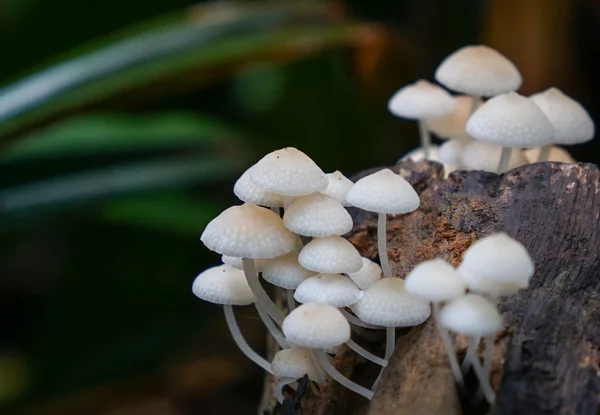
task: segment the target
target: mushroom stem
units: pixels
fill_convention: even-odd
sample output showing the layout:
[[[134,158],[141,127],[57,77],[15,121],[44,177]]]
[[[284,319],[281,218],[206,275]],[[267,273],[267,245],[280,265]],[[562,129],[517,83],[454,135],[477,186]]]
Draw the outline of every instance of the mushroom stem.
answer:
[[[228,327],[236,344],[243,353],[251,360],[269,373],[273,374],[270,363],[259,355],[248,345],[243,336],[236,321],[232,305],[223,305],[226,320]]]
[[[371,353],[350,339],[346,343],[350,349],[351,349],[361,356],[370,361],[383,367],[387,367],[388,361],[377,356]]]
[[[503,173],[507,171],[509,166],[511,156],[512,152],[512,148],[508,147],[503,147],[497,170],[498,173]]]
[[[440,302],[433,302],[433,313],[437,329],[443,342],[445,350],[449,360],[450,365],[455,381],[458,385],[461,391],[464,390],[464,381],[460,367],[455,352],[454,347],[450,338],[448,330],[447,330],[439,324],[439,316]]]
[[[314,350],[310,349],[307,352],[310,363],[314,370],[314,373],[316,377],[314,380],[318,385],[323,386],[327,383],[326,377],[324,369],[321,365],[317,355]]]
[[[537,162],[543,162],[548,160],[550,153],[551,149],[551,145],[541,146],[540,151],[538,157]]]
[[[255,307],[263,323],[266,327],[269,332],[280,346],[283,349],[291,348],[290,347],[282,333],[279,330],[270,317],[259,305],[255,303]]]
[[[481,389],[485,396],[487,401],[491,404],[493,404],[495,399],[495,392],[493,391],[489,382],[489,378],[487,377],[481,364],[476,354],[477,344],[473,342],[477,339],[469,337],[467,342],[470,342],[467,353],[470,358],[473,368],[480,384]]]
[[[363,321],[359,318],[353,315],[344,309],[340,309],[341,312],[348,321],[350,323],[360,327],[371,329],[382,329],[385,327],[370,324]]]
[[[296,305],[294,297],[294,290],[290,289],[287,289],[286,291],[286,295],[288,308],[290,312],[294,310],[296,307]]]
[[[382,270],[384,277],[392,277],[392,273],[388,258],[387,251],[387,215],[384,213],[378,213],[378,227],[377,231],[378,239],[378,251]]]
[[[425,120],[419,120],[418,122],[421,146],[423,150],[425,160],[430,160],[430,152],[431,140],[429,131],[427,126]]]
[[[393,353],[395,346],[396,339],[395,338],[395,327],[386,327],[386,348],[385,355],[384,359],[389,361]]]
[[[370,400],[371,400],[374,394],[373,392],[357,384],[344,376],[336,370],[329,360],[324,350],[322,349],[316,349],[315,352],[318,360],[320,364],[327,373],[330,376],[336,381],[348,389]]]
[[[462,361],[461,364],[461,371],[463,375],[467,373],[470,369],[472,364],[470,356],[470,352],[471,344],[468,337],[467,338],[467,350],[465,356]],[[473,342],[475,349],[476,350],[479,343],[480,343],[481,339],[480,337],[475,337],[474,339],[473,337]],[[478,357],[475,354],[476,358]]]
[[[282,391],[282,389],[284,386],[292,384],[296,382],[296,380],[292,378],[281,378],[277,383],[275,388],[275,392],[278,403],[282,405],[284,398]]]
[[[479,97],[477,96],[471,96],[471,100],[470,115],[472,115],[477,109],[479,102]]]
[[[243,266],[246,279],[256,299],[257,306],[262,308],[279,326],[281,326],[284,318],[283,314],[270,298],[264,290],[259,281],[253,259],[243,258]]]

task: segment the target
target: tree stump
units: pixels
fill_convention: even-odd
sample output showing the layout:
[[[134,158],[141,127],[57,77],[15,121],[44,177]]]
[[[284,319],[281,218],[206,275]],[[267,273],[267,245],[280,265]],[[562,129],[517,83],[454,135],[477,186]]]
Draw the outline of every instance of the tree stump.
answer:
[[[406,161],[391,168],[406,178],[420,195],[422,206],[415,212],[388,218],[388,252],[394,276],[404,278],[417,263],[440,256],[457,266],[466,248],[477,239],[498,231],[504,231],[525,245],[535,261],[536,272],[528,288],[513,296],[501,299],[499,306],[505,321],[505,329],[496,336],[491,382],[498,395],[494,408],[471,408],[459,399],[440,339],[431,320],[399,336],[394,354],[382,377],[373,400],[369,402],[333,383],[317,393],[305,392],[297,412],[306,415],[411,415],[504,414],[508,415],[567,414],[598,415],[600,410],[600,176],[597,166],[589,164],[538,163],[524,166],[501,175],[479,171],[453,172],[446,180],[438,163]],[[356,225],[348,238],[364,256],[377,260],[376,232],[377,220],[374,214],[351,209]],[[359,358],[347,348],[335,358],[336,367],[359,384],[370,386],[377,375],[378,367]],[[460,356],[465,353],[466,342],[459,336],[455,343]],[[371,351],[382,353],[381,343],[370,343]],[[355,180],[378,169],[358,174]]]

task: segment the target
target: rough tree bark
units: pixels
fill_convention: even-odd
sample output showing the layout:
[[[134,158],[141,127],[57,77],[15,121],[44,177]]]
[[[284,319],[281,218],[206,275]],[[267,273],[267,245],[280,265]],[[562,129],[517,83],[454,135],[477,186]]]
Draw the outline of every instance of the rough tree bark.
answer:
[[[440,164],[408,161],[392,167],[412,184],[420,195],[421,207],[413,213],[388,218],[388,251],[394,275],[403,278],[417,263],[440,256],[457,266],[464,251],[474,241],[493,232],[504,231],[524,244],[535,259],[536,273],[529,288],[514,296],[500,299],[500,308],[505,320],[505,329],[497,336],[493,362],[492,385],[498,392],[494,408],[469,408],[459,400],[440,340],[431,320],[398,338],[396,349],[371,403],[333,384],[315,394],[308,390],[302,399],[300,413],[307,415],[391,415],[408,414],[412,415],[503,414],[571,414],[600,415],[600,176],[597,166],[588,164],[539,163],[525,166],[500,175],[478,171],[453,173],[444,180]],[[376,216],[353,209],[355,227],[349,238],[364,256],[377,259],[376,234]],[[336,356],[337,368],[359,383],[370,386],[377,375],[377,367],[358,358],[352,351],[346,350]],[[460,355],[465,353],[465,341],[460,337],[455,340]],[[370,344],[371,350],[381,350],[381,344]],[[355,179],[377,170],[360,173]]]

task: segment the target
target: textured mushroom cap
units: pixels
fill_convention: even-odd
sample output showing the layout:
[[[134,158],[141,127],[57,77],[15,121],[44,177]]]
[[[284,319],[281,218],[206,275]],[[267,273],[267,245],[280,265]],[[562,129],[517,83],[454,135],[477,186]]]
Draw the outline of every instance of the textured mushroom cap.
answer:
[[[213,303],[225,305],[248,305],[254,303],[254,296],[246,280],[244,272],[234,268],[226,264],[206,269],[195,278],[192,286],[192,290],[195,295],[201,299]]]
[[[287,289],[296,289],[300,283],[309,277],[315,275],[315,273],[304,268],[298,263],[298,252],[291,252],[289,253],[270,260],[262,266],[262,278],[272,284]]]
[[[464,253],[462,264],[482,278],[501,283],[519,284],[523,287],[527,286],[535,270],[534,264],[529,254],[523,245],[502,231],[483,238],[472,244]]]
[[[468,267],[463,262],[457,269],[457,271],[465,283],[468,289],[472,291],[496,297],[515,294],[521,289],[526,287],[528,285],[521,283],[513,283],[499,282],[482,277]]]
[[[517,90],[522,85],[522,77],[516,66],[501,53],[485,45],[473,45],[461,48],[446,57],[435,71],[435,79],[448,88],[468,95],[489,97]]]
[[[428,129],[441,139],[454,138],[469,138],[469,136],[466,132],[466,123],[471,114],[472,97],[464,95],[453,96],[455,103],[454,110],[449,114],[443,117],[428,119],[427,122]],[[482,101],[478,99],[478,107],[482,105]]]
[[[234,206],[225,210],[208,224],[201,236],[201,240],[209,249],[224,255],[242,258],[271,258],[285,254],[295,249],[296,245],[296,236],[286,228],[278,215],[268,209],[260,207],[250,203],[246,203],[240,206]]]
[[[415,162],[425,159],[425,153],[423,147],[418,147],[408,152],[399,159],[398,162],[407,160],[409,159]],[[438,151],[439,147],[433,143],[429,148],[429,160],[434,161],[441,162],[438,155]]]
[[[344,176],[340,171],[336,170],[335,172],[327,174],[328,180],[328,186],[320,192],[332,197],[340,202],[344,206],[352,206],[346,201],[346,196],[348,192],[354,183],[349,179]]]
[[[316,238],[303,247],[298,258],[300,265],[309,270],[320,273],[333,274],[349,273],[358,271],[362,266],[361,256],[353,245],[345,239],[338,235],[322,238]]]
[[[347,195],[348,202],[361,209],[372,212],[391,214],[402,214],[414,211],[420,206],[420,200],[418,195],[411,185],[403,178],[389,169],[383,169],[379,171],[364,177],[356,182]]]
[[[441,309],[440,316],[440,324],[448,329],[458,333],[470,336],[479,336],[483,337],[491,335],[501,330],[502,326],[502,318],[498,312],[497,308],[488,299],[476,294],[466,294],[468,295],[456,298]]]
[[[233,191],[236,196],[243,202],[250,202],[260,206],[273,207],[283,207],[284,203],[283,196],[265,190],[256,185],[250,178],[250,173],[251,167],[245,171],[235,183]]]
[[[352,218],[348,212],[339,201],[330,196],[318,192],[309,195],[296,198],[292,204],[286,210],[283,217],[284,225],[289,229],[298,235],[314,237],[324,237],[334,235],[341,235],[347,233],[352,230],[353,224]]]
[[[463,150],[472,140],[469,138],[451,138],[443,143],[438,150],[438,156],[443,163],[455,166],[457,168],[463,168],[462,157]]]
[[[538,106],[549,119],[555,130],[555,143],[569,145],[583,143],[593,139],[595,132],[595,125],[589,114],[583,106],[578,102],[566,95],[557,88],[552,87],[542,92],[535,94],[530,97],[533,102]]]
[[[301,303],[325,303],[338,308],[349,306],[357,301],[362,297],[362,292],[354,282],[347,277],[339,274],[319,274],[306,279],[299,285],[294,294],[294,298]]]
[[[502,147],[497,145],[479,140],[472,140],[462,149],[461,160],[463,168],[470,170],[481,170],[489,172],[497,173],[497,171],[502,151]],[[512,149],[508,169],[509,170],[516,168],[529,163],[522,150],[516,149]]]
[[[284,319],[282,327],[283,333],[290,342],[302,347],[315,348],[328,348],[340,345],[346,342],[350,339],[350,326],[347,320],[338,309],[330,305],[322,303],[308,303],[302,305],[295,309]]]
[[[514,92],[510,92],[490,99],[484,104],[469,118],[466,128],[467,133],[475,138],[486,141],[505,147],[517,148],[549,145],[553,143],[555,135],[553,126],[539,107],[530,99]]]
[[[447,91],[425,80],[419,80],[414,83],[404,86],[394,93],[388,102],[388,110],[396,116],[409,119],[422,119],[437,118],[451,113],[455,107],[455,102]]]
[[[568,163],[576,163],[575,159],[563,148],[558,146],[552,146],[548,156],[547,161],[559,162]],[[537,147],[528,149],[523,152],[529,163],[533,163],[537,162],[541,148],[542,147]]]
[[[250,169],[250,178],[256,185],[267,191],[273,192],[285,196],[300,196],[310,194],[325,189],[328,184],[328,179],[324,172],[306,154],[295,148],[291,147],[287,147],[273,152],[266,155]]]
[[[405,280],[405,288],[407,292],[425,299],[432,302],[444,302],[465,294],[466,286],[458,272],[448,263],[440,258],[423,262],[416,266],[407,276]]]
[[[359,271],[352,273],[348,273],[348,275],[352,280],[361,290],[365,290],[374,283],[382,278],[382,270],[380,266],[376,263],[367,258],[362,257],[362,262],[363,264]]]
[[[414,326],[422,323],[430,316],[431,312],[430,303],[422,298],[414,296],[406,291],[404,281],[398,278],[390,277],[388,278],[383,278],[371,285],[364,293],[361,299],[351,306],[352,311],[362,320],[370,324],[389,327],[401,327]]]
[[[303,377],[305,373],[308,374],[309,378],[314,380],[316,377],[308,356],[308,349],[301,347],[293,347],[293,348],[281,350],[275,354],[271,366],[274,375],[283,378],[291,378],[295,379]]]

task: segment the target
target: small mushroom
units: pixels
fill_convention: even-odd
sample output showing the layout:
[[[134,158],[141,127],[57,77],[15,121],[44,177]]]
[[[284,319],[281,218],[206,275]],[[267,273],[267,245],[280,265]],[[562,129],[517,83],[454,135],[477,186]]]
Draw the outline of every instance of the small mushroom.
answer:
[[[466,132],[466,123],[473,111],[482,105],[482,101],[476,98],[475,101],[475,107],[473,110],[473,98],[467,95],[457,95],[452,97],[455,102],[454,110],[449,114],[442,117],[429,119],[427,122],[429,128],[439,139],[460,138],[471,138]]]
[[[492,143],[479,140],[472,140],[463,147],[461,154],[461,165],[467,170],[480,170],[495,173],[499,173],[498,168],[499,163],[503,150],[501,146]],[[524,152],[519,149],[512,149],[511,155],[507,169],[510,170],[529,163],[529,160],[525,157]]]
[[[306,269],[301,266],[298,261],[298,252],[291,252],[282,256],[274,258],[264,265],[262,269],[262,276],[264,280],[274,285],[285,289],[287,294],[288,309],[291,311],[295,308],[295,302],[293,297],[295,289],[306,279],[317,274],[316,273]]]
[[[252,166],[243,173],[234,185],[233,192],[242,202],[250,202],[260,206],[277,209],[284,207],[284,199],[281,195],[271,192],[265,190],[259,186],[255,185],[250,178],[250,171],[255,166]]]
[[[334,171],[336,172],[326,174],[329,180],[328,185],[326,188],[320,191],[322,193],[332,197],[339,201],[342,205],[347,207],[351,205],[346,201],[346,196],[353,184],[353,182],[342,174],[339,170]]]
[[[333,274],[349,273],[358,271],[362,266],[361,256],[355,247],[348,240],[336,235],[320,238],[316,238],[303,247],[298,258],[300,265],[307,269],[318,273]]]
[[[340,202],[332,197],[318,192],[310,195],[298,197],[294,201],[286,210],[283,217],[284,225],[293,232],[299,235],[310,237],[325,237],[335,235],[342,235],[351,231],[353,226],[352,218],[348,212]]]

